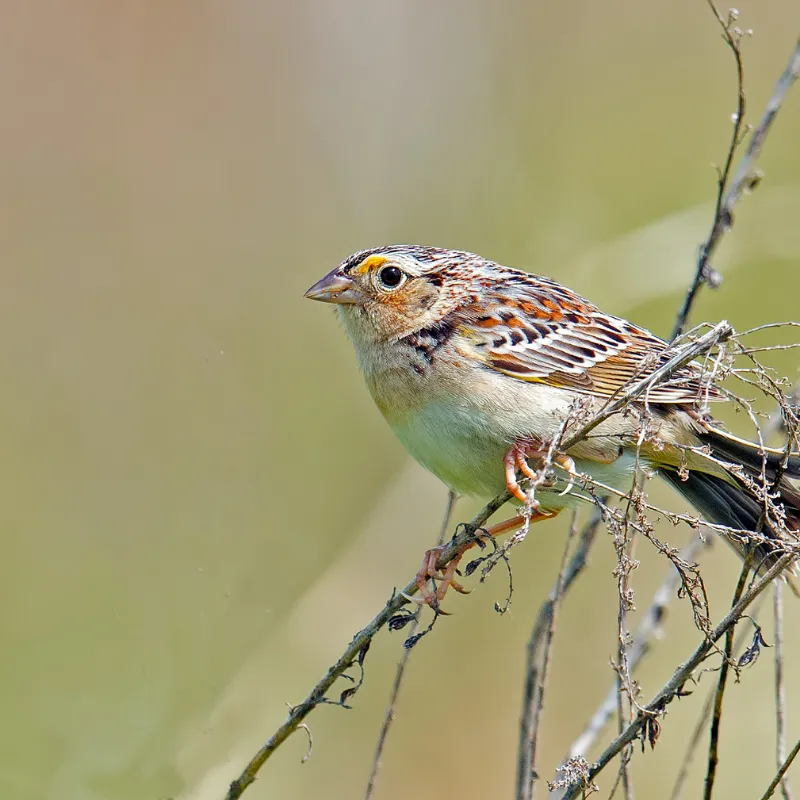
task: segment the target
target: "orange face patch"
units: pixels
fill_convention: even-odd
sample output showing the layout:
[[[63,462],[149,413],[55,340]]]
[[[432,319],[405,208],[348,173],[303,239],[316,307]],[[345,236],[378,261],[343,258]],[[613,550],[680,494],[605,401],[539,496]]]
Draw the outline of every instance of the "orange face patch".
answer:
[[[357,266],[351,270],[351,274],[356,275],[362,275],[373,270],[378,268],[387,262],[387,257],[380,255],[371,255],[366,258]]]

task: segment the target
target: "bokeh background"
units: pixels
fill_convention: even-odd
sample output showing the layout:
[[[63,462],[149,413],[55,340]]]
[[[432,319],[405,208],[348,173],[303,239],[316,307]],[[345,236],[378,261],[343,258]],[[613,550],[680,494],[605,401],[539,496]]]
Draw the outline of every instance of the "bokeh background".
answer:
[[[221,797],[228,782],[397,586],[406,582],[437,532],[446,492],[407,458],[368,398],[347,343],[328,309],[302,300],[302,291],[352,251],[381,243],[410,241],[464,248],[559,279],[609,310],[667,335],[711,216],[715,177],[708,165],[723,160],[735,104],[733,61],[703,0],[643,3],[334,0],[112,3],[3,0],[0,30],[0,352],[2,440],[0,523],[0,796],[20,800],[209,800]],[[513,790],[524,649],[533,615],[557,571],[566,525],[541,526],[514,553],[515,600],[504,618],[491,608],[507,591],[500,569],[470,596],[449,601],[452,613],[414,652],[376,797],[509,798]],[[737,210],[737,223],[716,260],[725,284],[700,298],[694,320],[729,318],[737,328],[800,315],[800,93],[798,89],[770,135],[761,164],[767,179]],[[315,751],[306,764],[302,732],[278,751],[246,798],[360,798],[403,636],[383,633],[368,654],[366,681],[349,711],[323,706],[310,719]],[[539,765],[546,779],[608,688],[615,645],[616,597],[612,541],[604,534],[561,616]],[[759,797],[773,773],[772,661],[766,655],[728,692],[721,757],[720,796]],[[800,6],[793,0],[741,3],[741,26],[756,31],[745,47],[747,89],[753,120],[759,115],[800,29]],[[665,797],[701,699],[700,693],[672,705],[657,751],[634,757],[634,774],[643,797]],[[646,700],[697,642],[686,604],[674,605],[661,642],[638,675]],[[714,611],[721,613],[739,574],[735,558],[719,544],[705,560]],[[800,731],[798,603],[787,608],[790,743]],[[632,581],[641,610],[666,569],[644,541]],[[683,508],[667,490],[653,489],[653,500]],[[796,358],[788,352],[781,367],[796,378]],[[661,528],[670,543],[681,544],[686,534]],[[463,500],[456,517],[466,519],[477,505]]]

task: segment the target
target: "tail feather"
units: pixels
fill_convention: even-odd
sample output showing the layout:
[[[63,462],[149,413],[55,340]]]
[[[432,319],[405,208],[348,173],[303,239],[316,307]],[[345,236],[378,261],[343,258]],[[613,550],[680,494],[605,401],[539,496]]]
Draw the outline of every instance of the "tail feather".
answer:
[[[771,479],[780,472],[790,477],[800,478],[800,453],[792,453],[787,456],[782,449],[767,448],[740,438],[718,428],[706,426],[706,430],[699,436],[704,443],[710,446],[713,454],[725,460],[742,465],[755,470],[760,474],[763,465],[768,478]]]
[[[762,522],[764,507],[762,501],[742,477],[733,474],[721,475],[694,469],[687,473],[671,468],[661,470],[661,475],[709,521],[746,532],[762,533],[754,554],[760,572],[768,569],[785,551],[784,543],[773,528]],[[800,535],[800,491],[790,483],[787,476],[800,476],[800,455],[792,454],[787,461],[783,452],[776,450],[764,452],[757,446],[711,428],[703,437],[706,444],[710,445],[712,454],[717,459],[741,466],[752,479],[759,481],[763,469],[769,481],[776,482],[777,493],[776,504],[784,507],[786,529]],[[739,537],[733,535],[724,537],[743,560],[750,554],[750,543]],[[800,589],[787,574],[786,579],[793,591],[800,597]]]
[[[669,469],[661,472],[662,476],[702,514],[712,522],[736,529],[754,531],[758,524],[762,508],[759,502],[751,495],[738,486],[729,483],[723,479],[710,474],[692,470],[684,480],[677,471]]]

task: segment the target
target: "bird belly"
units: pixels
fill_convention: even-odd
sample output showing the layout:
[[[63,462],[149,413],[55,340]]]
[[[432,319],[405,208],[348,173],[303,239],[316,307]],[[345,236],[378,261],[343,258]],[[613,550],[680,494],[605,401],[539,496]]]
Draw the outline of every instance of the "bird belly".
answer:
[[[407,371],[386,371],[367,376],[367,382],[374,399],[394,433],[415,460],[457,493],[482,497],[494,497],[506,489],[504,456],[515,442],[532,437],[546,444],[556,438],[574,400],[574,394],[555,387],[513,380],[497,373],[474,371],[469,382],[440,375],[433,379],[426,375],[409,380]],[[614,435],[606,448],[597,438],[591,452],[578,451],[573,454],[577,469],[616,489],[628,491],[635,459],[620,455],[618,438]],[[555,469],[556,482],[548,487],[538,487],[536,496],[545,510],[559,510],[578,502],[578,487],[574,486],[567,494],[560,494],[569,483],[563,470]],[[530,465],[536,469],[535,458],[530,458]]]
[[[389,420],[389,424],[400,441],[417,462],[435,475],[456,493],[486,497],[495,496],[505,489],[503,458],[511,443],[496,437],[487,423],[475,414],[460,413],[458,409],[429,403],[425,408],[400,420]]]
[[[488,423],[475,413],[459,414],[451,407],[428,405],[424,410],[400,422],[389,422],[397,437],[418,463],[436,476],[456,493],[481,497],[494,497],[506,489],[504,456],[518,436],[508,435],[499,439],[493,429],[497,426]],[[595,460],[575,458],[576,471],[598,482],[597,493],[603,495],[603,485],[624,493],[630,490],[636,465],[635,454],[625,449],[612,461],[603,464]],[[591,498],[579,479],[571,485],[564,470],[554,467],[553,479],[536,489],[536,498],[545,511],[557,511],[574,506],[583,499]],[[530,464],[535,469],[537,465],[532,457]]]

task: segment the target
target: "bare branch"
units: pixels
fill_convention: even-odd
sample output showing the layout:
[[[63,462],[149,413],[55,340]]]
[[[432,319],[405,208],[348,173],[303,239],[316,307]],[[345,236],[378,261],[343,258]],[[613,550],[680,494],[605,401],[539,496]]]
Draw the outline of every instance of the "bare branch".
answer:
[[[678,667],[673,675],[648,704],[642,708],[633,723],[610,744],[588,771],[586,781],[591,782],[619,753],[625,747],[647,732],[647,727],[657,723],[657,717],[663,713],[669,703],[678,695],[695,670],[715,647],[716,643],[732,627],[738,622],[744,612],[763,590],[796,559],[796,554],[790,553],[781,557],[756,581],[752,584],[739,601],[709,633],[688,659]],[[564,796],[564,800],[575,800],[582,789],[579,785],[571,785]]]
[[[538,740],[538,731],[544,704],[544,698],[551,661],[552,646],[558,612],[565,587],[565,572],[567,568],[567,558],[571,544],[577,528],[577,508],[573,511],[559,571],[550,607],[550,617],[544,640],[543,651],[539,676],[534,675],[535,669],[530,672],[536,695],[531,722],[532,734],[528,743],[530,766],[528,773],[530,777],[531,797],[535,792],[536,760],[536,748]]]
[[[791,86],[800,75],[800,38],[798,38],[786,67],[777,82],[761,120],[752,133],[745,153],[726,193],[722,206],[722,214],[732,221],[732,210],[735,204],[743,193],[752,189],[759,176],[755,169],[755,163],[760,154],[767,135],[780,109]],[[724,231],[720,231],[712,245],[713,249]]]
[[[256,753],[238,778],[232,782],[226,795],[226,800],[238,800],[249,785],[255,780],[257,773],[275,751],[297,728],[314,708],[323,703],[344,704],[328,700],[326,695],[336,681],[352,667],[362,661],[373,638],[409,601],[407,597],[417,592],[416,580],[411,580],[401,592],[394,591],[390,599],[370,623],[357,632],[338,660],[328,670],[299,705],[292,707],[285,721]],[[480,529],[487,521],[508,499],[502,495],[486,505],[467,526],[472,530]],[[444,552],[440,563],[445,564],[457,554],[459,545],[468,540],[471,535],[464,532],[454,538]]]
[[[539,726],[544,700],[544,693],[557,612],[562,597],[567,592],[586,565],[589,552],[602,519],[600,508],[596,507],[583,530],[575,552],[568,565],[563,559],[559,574],[547,600],[541,606],[527,648],[526,678],[523,699],[523,711],[520,726],[520,738],[518,750],[518,770],[517,797],[521,800],[529,800],[533,797],[536,777],[535,765]],[[574,533],[575,519],[574,515],[564,552],[566,558],[570,541]],[[537,660],[541,649],[545,648],[540,667]]]
[[[616,688],[618,733],[622,733],[626,725],[630,724],[635,703],[636,689],[632,676],[628,653],[630,642],[626,622],[628,612],[634,609],[634,594],[630,584],[630,576],[640,563],[633,558],[638,525],[631,525],[631,513],[634,508],[639,512],[638,501],[642,495],[641,481],[642,475],[638,462],[638,448],[634,482],[626,502],[622,525],[611,525],[614,536],[614,544],[617,557],[617,566],[614,572],[617,579],[618,609],[617,624],[617,663],[611,663],[617,674]],[[620,754],[620,763],[616,781],[611,793],[612,798],[618,785],[622,786],[625,800],[632,800],[633,789],[628,768],[632,753],[631,748],[624,748]],[[646,433],[646,425],[642,425],[641,438]]]
[[[741,32],[734,27],[735,17],[732,11],[727,20],[720,15],[712,0],[707,0],[709,7],[722,28],[723,38],[733,54],[736,70],[737,92],[737,111],[732,115],[733,127],[724,167],[718,168],[716,204],[710,234],[700,248],[694,276],[678,314],[671,338],[674,339],[683,332],[690,312],[700,288],[705,283],[715,289],[721,282],[722,278],[709,263],[710,257],[719,240],[732,224],[731,210],[736,200],[727,205],[726,187],[730,175],[735,154],[742,140],[746,107],[746,98],[744,88],[744,74],[741,50]]]
[[[714,702],[710,737],[708,761],[704,787],[704,800],[711,800],[714,782],[719,759],[718,752],[719,738],[722,715],[722,706],[733,649],[734,627],[732,626],[726,631],[724,650]],[[732,608],[738,603],[744,590],[752,559],[750,555],[743,564],[733,597]]]
[[[678,370],[691,362],[701,355],[708,352],[719,343],[727,340],[733,333],[733,329],[727,321],[722,320],[700,337],[686,344],[678,343],[671,345],[667,352],[675,353],[660,366],[640,380],[632,382],[618,392],[614,399],[608,403],[586,424],[560,444],[560,449],[565,452],[587,437],[590,432],[607,419],[624,409],[633,400],[659,384],[667,380]]]
[[[800,740],[797,742],[778,771],[776,775],[765,792],[762,796],[761,800],[768,800],[773,794],[775,789],[782,780],[788,769],[800,750]]]
[[[785,761],[786,753],[785,709],[786,705],[784,676],[783,621],[783,586],[781,581],[776,581],[774,587],[773,609],[774,613],[775,679],[776,735],[776,759],[778,767]],[[793,795],[787,777],[783,776],[780,783],[783,800],[793,800]]]
[[[746,103],[743,85],[743,70],[741,54],[741,40],[743,33],[734,26],[735,18],[724,19],[719,13],[711,0],[707,1],[723,30],[723,37],[734,55],[737,74],[737,110],[733,116],[734,126],[725,166],[719,173],[717,202],[711,230],[707,239],[700,248],[695,275],[678,316],[672,335],[673,339],[683,331],[698,290],[704,282],[716,287],[721,280],[710,264],[710,260],[722,237],[733,225],[733,209],[742,194],[755,188],[761,176],[755,169],[755,164],[760,154],[767,135],[784,101],[789,89],[800,74],[800,38],[797,42],[784,71],[778,80],[760,122],[752,132],[746,151],[733,177],[728,184],[735,153],[742,139]]]
[[[650,650],[652,641],[660,630],[669,604],[674,597],[681,580],[681,574],[671,565],[663,582],[654,595],[650,606],[644,614],[634,637],[634,642],[628,654],[629,667],[633,671]],[[605,699],[591,718],[585,729],[574,741],[570,747],[565,761],[589,752],[616,709],[618,688],[616,681],[607,694]],[[680,553],[682,559],[689,562],[693,561],[700,549],[708,544],[698,535]]]
[[[729,229],[733,221],[733,207],[744,191],[754,188],[758,178],[754,170],[754,163],[760,152],[766,134],[792,82],[796,79],[800,66],[800,40],[794,52],[787,68],[778,83],[764,115],[730,186],[728,182],[731,174],[734,156],[743,136],[746,105],[740,45],[743,33],[733,25],[735,12],[726,20],[722,19],[710,0],[709,4],[723,29],[723,35],[734,54],[737,74],[737,111],[733,116],[733,130],[724,168],[719,171],[717,202],[711,231],[708,238],[700,250],[695,276],[677,317],[672,337],[676,338],[683,330],[700,286],[704,281],[713,286],[718,284],[720,278],[711,266],[710,259],[725,232]],[[603,704],[593,718],[587,731],[571,750],[567,763],[572,763],[586,752],[620,701],[618,687],[613,687]],[[580,781],[560,781],[561,786],[569,785],[573,795],[582,787],[591,787],[596,770],[580,772]],[[617,739],[619,743],[638,724],[645,727],[648,723],[644,714]],[[622,742],[615,752],[621,752],[626,744]],[[728,651],[732,645],[732,638],[727,638]],[[617,778],[624,777],[624,764]]]
[[[698,745],[704,729],[712,714],[716,692],[716,687],[712,687],[705,701],[697,722],[688,743],[672,792],[670,796],[671,800],[680,800],[693,757],[698,749]],[[741,630],[735,635],[734,650],[738,652],[744,643],[751,635],[750,631]],[[750,615],[753,619],[757,619],[760,612],[764,597],[762,595],[754,604]]]
[[[390,729],[395,717],[395,709],[400,689],[411,653],[413,648],[405,647],[400,661],[397,667],[385,715],[379,734],[375,752],[365,794],[365,800],[371,800],[374,794],[377,778],[381,765],[381,760]],[[457,499],[457,495],[450,489],[448,496],[446,508],[437,542],[440,546],[446,538]],[[414,615],[414,619],[408,633],[409,637],[414,635],[418,626],[421,608],[418,608]]]

